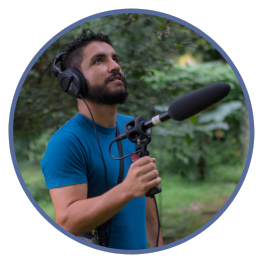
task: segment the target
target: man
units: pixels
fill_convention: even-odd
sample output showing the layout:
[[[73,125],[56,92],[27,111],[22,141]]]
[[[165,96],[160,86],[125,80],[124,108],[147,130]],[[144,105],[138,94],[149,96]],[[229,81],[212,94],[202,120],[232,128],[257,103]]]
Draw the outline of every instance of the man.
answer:
[[[116,136],[116,122],[121,134],[124,130],[124,124],[133,118],[117,114],[117,105],[124,102],[127,96],[126,81],[121,70],[118,56],[112,47],[108,37],[100,33],[96,34],[92,32],[76,40],[68,46],[66,53],[61,63],[61,69],[74,68],[81,72],[87,82],[87,88],[81,95],[85,98],[85,102],[81,99],[77,99],[79,112],[52,136],[41,164],[42,168],[55,210],[55,215],[57,223],[72,234],[79,236],[92,230],[111,219],[110,227],[106,230],[110,233],[109,246],[118,249],[147,249],[147,240],[151,247],[155,247],[158,227],[154,202],[152,198],[146,198],[145,194],[153,187],[157,186],[161,181],[154,163],[156,159],[146,156],[132,163],[131,158],[126,158],[124,162],[124,179],[120,184],[116,185],[119,173],[119,161],[113,160],[109,154],[109,144]],[[105,160],[107,175],[108,192],[106,187],[104,166],[92,121],[91,112],[94,119],[100,144]],[[135,147],[130,141],[122,141],[124,155],[135,152]],[[113,144],[112,149],[113,155],[118,156],[117,146]],[[160,234],[158,245],[162,245],[162,239]],[[85,103],[89,104],[90,112]]]

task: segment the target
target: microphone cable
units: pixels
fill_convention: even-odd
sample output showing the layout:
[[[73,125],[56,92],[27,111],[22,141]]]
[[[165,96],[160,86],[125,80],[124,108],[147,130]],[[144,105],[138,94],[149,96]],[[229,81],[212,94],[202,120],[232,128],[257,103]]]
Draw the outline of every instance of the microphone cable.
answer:
[[[160,222],[158,209],[156,199],[154,195],[153,197],[156,209],[157,218],[158,222],[158,227],[157,232],[158,230],[157,234],[156,245],[157,248],[158,246],[159,237],[160,229]]]
[[[142,153],[142,151],[140,151],[140,150],[130,154],[123,156],[119,158],[113,156],[111,152],[111,148],[113,143],[119,141],[117,140],[122,140],[120,139],[116,138],[110,143],[109,148],[109,153],[111,157],[115,160],[121,160],[127,157],[131,156],[136,153],[137,154],[141,152]]]

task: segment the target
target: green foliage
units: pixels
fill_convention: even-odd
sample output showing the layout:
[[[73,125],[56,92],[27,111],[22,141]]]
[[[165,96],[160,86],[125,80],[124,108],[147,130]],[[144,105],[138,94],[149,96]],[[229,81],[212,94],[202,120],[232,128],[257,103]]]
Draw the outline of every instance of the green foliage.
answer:
[[[30,136],[23,135],[14,137],[14,143],[16,151],[16,158],[21,161],[23,161],[27,160],[35,163],[39,163],[39,162],[42,158],[46,148],[49,140],[54,132],[54,129],[46,129],[45,131],[37,135],[38,134],[33,134]]]
[[[51,201],[50,195],[46,185],[44,177],[41,171],[40,166],[28,161],[23,161],[18,163],[19,164],[19,168],[22,176],[28,189],[33,197],[37,202],[42,201]]]
[[[160,70],[168,70],[170,66],[169,61],[164,54],[171,51],[176,55],[179,51],[170,47],[170,43],[180,44],[181,49],[186,49],[190,42],[191,35],[187,34],[178,38],[175,34],[180,34],[185,31],[190,32],[190,30],[166,19],[149,15],[133,14],[120,14],[122,15],[108,16],[93,20],[73,29],[54,42],[39,58],[30,71],[24,83],[17,103],[14,124],[14,132],[16,136],[37,136],[44,130],[48,128],[55,130],[65,123],[76,111],[76,104],[73,99],[62,93],[55,78],[51,73],[51,67],[54,57],[65,49],[68,44],[81,35],[87,33],[90,29],[96,32],[100,31],[110,36],[114,47],[121,58],[121,65],[126,74],[129,85],[130,97],[126,105],[122,109],[125,113],[133,115],[134,110],[150,105],[145,98],[148,98],[151,90],[147,83],[141,83],[141,77],[148,74],[147,68],[151,67]],[[171,32],[166,31],[171,26]],[[142,93],[142,86],[145,88]],[[156,36],[157,41],[153,40]]]
[[[51,201],[49,194],[49,192],[45,183],[45,182],[41,181],[43,180],[39,181],[31,182],[31,183],[27,185],[27,187],[31,194],[37,202],[42,201]]]
[[[231,90],[230,95],[220,102],[206,110],[182,122],[169,121],[153,129],[153,140],[156,144],[151,147],[153,154],[158,154],[159,149],[165,151],[162,166],[165,172],[170,172],[175,171],[180,173],[183,178],[192,180],[197,179],[204,180],[208,164],[217,156],[210,154],[220,147],[222,152],[217,151],[218,158],[228,164],[242,163],[241,152],[246,150],[241,141],[235,140],[239,136],[246,107],[243,94],[235,75],[229,65],[222,62],[212,62],[183,67],[176,64],[174,65],[175,73],[168,75],[160,71],[154,70],[152,76],[144,77],[143,80],[151,84],[154,89],[158,89],[164,92],[164,87],[169,87],[170,98],[175,98],[184,95],[186,90],[189,92],[203,86],[216,82],[228,82],[231,86]],[[154,106],[155,114],[168,110],[168,103]],[[229,141],[237,141],[234,148]],[[161,147],[156,146],[161,142],[164,142]],[[233,100],[233,98],[240,98],[240,100]],[[228,156],[228,160],[223,156]]]
[[[239,109],[242,107],[242,103],[239,101],[230,101],[232,102],[225,103],[220,105],[215,109],[205,113],[200,116],[199,121],[201,123],[211,122],[218,123],[223,122],[225,118],[229,115],[235,110]],[[221,128],[228,129],[228,126],[226,126],[224,127]]]

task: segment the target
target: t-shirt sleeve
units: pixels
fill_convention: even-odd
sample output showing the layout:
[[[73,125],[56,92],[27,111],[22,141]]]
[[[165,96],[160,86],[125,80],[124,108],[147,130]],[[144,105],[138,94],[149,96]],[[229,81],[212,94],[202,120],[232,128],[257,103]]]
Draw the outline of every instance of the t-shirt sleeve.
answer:
[[[48,144],[45,155],[41,163],[41,168],[45,178],[48,189],[70,185],[82,183],[87,183],[87,155],[83,146],[76,136],[72,132],[60,131],[62,132],[53,135]]]

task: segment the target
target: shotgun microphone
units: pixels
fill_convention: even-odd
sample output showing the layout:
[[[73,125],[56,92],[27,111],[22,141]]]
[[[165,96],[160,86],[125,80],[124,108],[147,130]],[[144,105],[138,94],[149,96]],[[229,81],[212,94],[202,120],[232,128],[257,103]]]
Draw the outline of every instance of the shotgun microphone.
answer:
[[[205,109],[218,102],[228,95],[230,91],[230,84],[222,82],[218,82],[198,89],[182,96],[172,101],[170,104],[167,112],[155,116],[149,120],[141,123],[142,130],[146,131],[147,129],[157,125],[169,119],[172,119],[178,121],[182,121],[196,114]],[[126,133],[122,133],[114,140],[122,140],[127,138]]]
[[[230,90],[230,86],[228,83],[220,82],[219,83],[215,83],[205,87],[198,89],[180,97],[171,102],[169,106],[168,111],[159,115],[154,116],[151,120],[148,121],[143,124],[143,128],[147,129],[159,124],[171,118],[177,121],[182,121],[196,114],[221,100],[228,95]]]

